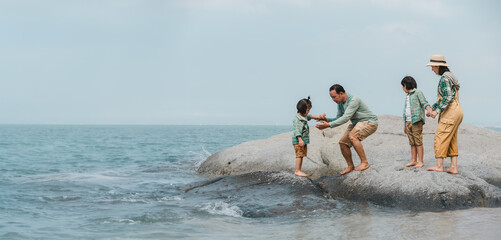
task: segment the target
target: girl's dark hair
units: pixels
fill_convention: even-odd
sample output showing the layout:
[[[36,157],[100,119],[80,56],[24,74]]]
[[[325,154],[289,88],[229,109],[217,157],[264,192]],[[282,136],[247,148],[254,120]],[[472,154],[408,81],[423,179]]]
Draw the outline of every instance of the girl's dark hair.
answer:
[[[341,92],[345,93],[345,92],[344,88],[340,85],[339,84],[335,84],[331,86],[329,90],[329,92],[333,90],[335,90],[337,94],[341,93]]]
[[[442,75],[446,72],[450,72],[449,68],[445,66],[439,66],[439,75]]]
[[[308,96],[307,100],[306,98],[302,99],[298,102],[296,108],[297,106],[297,112],[303,115],[306,114],[306,111],[309,107],[310,109],[312,108],[312,104],[310,100],[310,96]]]
[[[417,84],[414,78],[410,76],[407,76],[402,79],[401,84],[403,86],[408,90],[411,90],[417,88]]]

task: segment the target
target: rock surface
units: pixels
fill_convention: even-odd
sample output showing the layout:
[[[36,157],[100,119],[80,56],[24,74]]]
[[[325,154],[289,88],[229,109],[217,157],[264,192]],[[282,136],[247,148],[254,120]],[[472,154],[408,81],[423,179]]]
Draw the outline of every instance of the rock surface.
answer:
[[[337,174],[346,167],[346,163],[340,152],[338,142],[348,125],[321,131],[310,126],[310,144],[308,148],[308,156],[303,161],[303,169],[328,195],[358,201],[368,201],[382,205],[424,210],[441,209],[449,209],[480,206],[489,207],[501,206],[501,151],[501,132],[462,123],[459,132],[459,146],[458,175],[425,171],[424,168],[433,166],[435,162],[433,148],[434,131],[437,125],[437,121],[429,118],[424,126],[424,159],[425,167],[421,169],[407,168],[403,166],[410,161],[410,150],[407,137],[403,132],[403,123],[400,116],[380,116],[378,131],[362,142],[371,167],[363,172],[354,171],[343,176]],[[295,156],[291,141],[290,131],[264,140],[251,141],[223,150],[209,157],[199,168],[198,172],[209,177],[240,174],[258,171],[281,171],[294,172]],[[358,155],[352,149],[355,166],[359,163]],[[446,169],[450,164],[450,158],[443,161]]]
[[[185,190],[184,198],[188,200],[197,199],[208,211],[229,210],[232,215],[254,218],[278,216],[300,212],[309,212],[315,210],[322,209],[327,210],[336,208],[336,203],[325,198],[321,189],[308,178],[299,178],[291,173],[267,171],[268,172],[255,172],[214,178],[204,182],[194,184]],[[196,194],[196,198],[191,196]]]

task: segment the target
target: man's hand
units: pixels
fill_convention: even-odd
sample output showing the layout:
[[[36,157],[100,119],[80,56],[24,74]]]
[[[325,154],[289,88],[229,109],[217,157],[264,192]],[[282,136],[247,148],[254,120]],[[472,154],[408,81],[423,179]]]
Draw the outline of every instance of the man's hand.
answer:
[[[321,130],[322,130],[326,128],[330,127],[329,123],[325,121],[321,121],[321,123],[316,125],[316,127]]]
[[[300,137],[299,139],[299,143],[298,143],[300,147],[302,147],[306,144],[304,142]]]
[[[438,112],[434,111],[432,112],[431,113],[431,117],[434,119],[438,114]]]

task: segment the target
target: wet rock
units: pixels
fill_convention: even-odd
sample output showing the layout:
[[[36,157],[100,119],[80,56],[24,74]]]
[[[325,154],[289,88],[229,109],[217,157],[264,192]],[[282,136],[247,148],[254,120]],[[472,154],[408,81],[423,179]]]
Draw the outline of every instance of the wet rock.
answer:
[[[347,125],[337,128],[320,131],[313,127],[309,128],[311,143],[308,147],[308,157],[303,160],[303,169],[328,195],[358,201],[367,201],[386,206],[396,206],[411,209],[449,209],[480,206],[491,207],[501,206],[501,169],[500,160],[501,132],[462,123],[459,132],[459,175],[451,175],[446,173],[428,172],[423,169],[435,165],[433,146],[434,131],[437,125],[437,121],[429,118],[424,126],[424,157],[425,167],[421,169],[405,168],[405,164],[410,161],[410,150],[407,137],[403,132],[403,124],[401,117],[389,116],[380,116],[378,131],[362,142],[371,167],[363,172],[352,172],[343,176],[336,175],[346,167],[346,163],[340,152],[338,142],[345,130]],[[260,171],[283,171],[293,173],[295,164],[295,157],[291,142],[291,132],[274,136],[268,139],[248,142],[219,152],[209,157],[198,169],[200,173],[211,177]],[[352,150],[354,162],[357,166],[359,162],[358,155]],[[447,158],[444,162],[446,169],[451,163]]]
[[[251,173],[214,178],[204,182],[193,184],[186,189],[184,198],[189,200],[193,199],[199,202],[192,205],[200,205],[204,209],[214,212],[218,211],[224,214],[224,210],[234,215],[253,218],[278,216],[295,212],[334,208],[336,204],[324,198],[322,190],[308,178],[302,178],[286,172],[253,172]]]

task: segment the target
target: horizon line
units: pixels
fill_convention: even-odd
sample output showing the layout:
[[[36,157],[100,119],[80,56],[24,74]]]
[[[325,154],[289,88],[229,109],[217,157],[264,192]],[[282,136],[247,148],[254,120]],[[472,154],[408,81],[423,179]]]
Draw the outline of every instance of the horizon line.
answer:
[[[14,125],[21,126],[58,126],[290,126],[290,124],[178,124],[174,123],[174,124],[161,123],[157,124],[143,123],[0,123],[0,126],[16,126]],[[486,125],[474,124],[469,124],[471,125],[480,127],[491,128],[501,128],[501,126]]]

